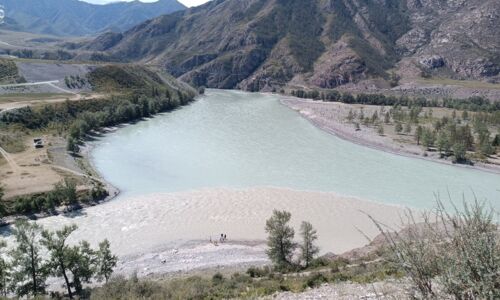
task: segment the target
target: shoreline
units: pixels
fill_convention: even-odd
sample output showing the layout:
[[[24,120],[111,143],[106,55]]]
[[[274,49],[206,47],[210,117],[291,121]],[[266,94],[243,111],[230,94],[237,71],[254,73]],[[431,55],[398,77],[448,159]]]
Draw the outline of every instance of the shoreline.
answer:
[[[426,161],[438,163],[445,165],[468,169],[481,171],[500,175],[500,167],[491,166],[480,163],[476,163],[473,165],[455,164],[450,161],[429,156],[425,156],[409,151],[404,148],[397,148],[381,143],[374,142],[364,138],[358,138],[352,133],[352,129],[348,128],[346,124],[334,121],[328,122],[323,122],[316,117],[316,115],[306,113],[299,108],[293,105],[290,101],[293,101],[305,103],[317,103],[318,101],[297,98],[290,96],[277,95],[279,98],[279,102],[286,107],[298,113],[303,118],[309,121],[314,126],[327,133],[349,142],[376,150],[401,156],[411,158],[421,159]],[[321,103],[328,103],[326,102],[320,102]]]
[[[110,241],[112,250],[119,258],[118,274],[130,274],[136,272],[143,276],[175,276],[202,270],[219,270],[244,266],[265,264],[267,260],[265,253],[266,244],[265,221],[271,216],[274,209],[290,211],[292,215],[291,226],[298,229],[302,221],[311,221],[319,236],[318,244],[321,249],[320,255],[331,253],[342,254],[356,248],[363,247],[380,234],[365,212],[367,212],[376,219],[396,229],[401,227],[400,221],[407,210],[397,206],[341,196],[335,193],[294,191],[289,188],[259,188],[233,189],[212,188],[186,192],[152,194],[127,198],[116,201],[111,201],[76,212],[72,215],[60,215],[36,220],[38,224],[49,230],[55,230],[70,224],[75,224],[79,227],[67,242],[72,243],[85,239],[93,246],[106,238]],[[217,239],[221,232],[227,234],[227,242],[216,246],[209,241]],[[13,236],[9,235],[8,229],[4,227],[4,237],[9,244],[13,244]]]

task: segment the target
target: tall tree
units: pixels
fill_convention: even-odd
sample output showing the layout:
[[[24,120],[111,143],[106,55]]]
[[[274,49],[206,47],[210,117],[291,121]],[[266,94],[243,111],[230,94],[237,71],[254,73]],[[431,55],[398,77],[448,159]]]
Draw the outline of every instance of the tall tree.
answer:
[[[7,214],[7,211],[5,206],[3,202],[3,200],[4,192],[3,187],[0,186],[0,218],[1,218]]]
[[[86,241],[82,241],[76,246],[72,247],[70,253],[69,257],[70,263],[68,267],[73,275],[73,285],[77,294],[81,295],[83,291],[83,283],[90,283],[91,280],[95,273],[95,251],[90,248],[90,244]]]
[[[5,259],[5,254],[3,250],[4,250],[7,245],[5,241],[0,241],[0,291],[2,296],[6,298],[7,297],[8,289],[10,278],[10,271],[11,267]]]
[[[280,269],[281,269],[290,265],[291,261],[296,245],[293,241],[294,235],[294,229],[288,225],[291,218],[290,212],[274,210],[271,218],[267,220],[265,229],[268,234],[267,242],[268,248],[266,252],[273,263]]]
[[[69,266],[71,263],[72,256],[71,249],[66,242],[71,233],[77,229],[77,225],[73,225],[69,226],[66,226],[61,230],[54,232],[50,232],[45,229],[42,233],[43,238],[41,242],[47,249],[50,255],[50,260],[48,264],[51,274],[55,276],[62,276],[64,279],[69,298],[73,299],[73,294],[71,288],[71,284],[69,280],[68,273]]]
[[[308,268],[315,255],[319,252],[319,248],[314,244],[317,239],[317,231],[313,227],[311,223],[303,221],[301,225],[300,232],[302,239],[302,243],[300,247],[301,249],[301,258],[305,263],[305,267]]]
[[[12,272],[12,278],[13,288],[17,295],[21,297],[31,295],[35,296],[44,293],[45,289],[45,283],[47,276],[47,271],[40,254],[41,250],[40,243],[42,228],[35,223],[30,223],[24,220],[17,221],[13,230],[13,234],[16,240],[17,246],[11,253],[13,269]]]
[[[113,270],[116,266],[117,262],[117,256],[113,255],[110,249],[110,242],[106,239],[99,244],[99,250],[97,251],[96,272],[97,277],[100,281],[104,278],[105,282],[107,283],[109,279],[113,272]]]
[[[399,134],[403,131],[403,127],[401,123],[400,122],[396,122],[395,127],[395,131],[398,135]]]

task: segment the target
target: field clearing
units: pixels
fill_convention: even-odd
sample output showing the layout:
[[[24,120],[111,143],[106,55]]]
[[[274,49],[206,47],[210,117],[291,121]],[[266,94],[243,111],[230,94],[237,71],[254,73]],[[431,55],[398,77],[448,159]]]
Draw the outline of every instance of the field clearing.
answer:
[[[8,94],[0,95],[0,103],[10,103],[21,102],[37,100],[50,100],[59,99],[61,98],[70,96],[70,94],[58,93],[41,93],[25,94],[19,93],[21,94]]]

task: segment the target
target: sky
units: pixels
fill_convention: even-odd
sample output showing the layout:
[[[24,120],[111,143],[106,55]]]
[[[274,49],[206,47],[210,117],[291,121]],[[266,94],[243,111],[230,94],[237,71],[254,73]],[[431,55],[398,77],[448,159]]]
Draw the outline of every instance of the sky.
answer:
[[[210,1],[208,0],[177,0],[180,2],[189,7],[200,5],[204,3]],[[96,4],[103,4],[111,2],[119,2],[116,0],[83,0],[83,1]],[[143,2],[155,2],[158,0],[140,0]],[[128,1],[126,0],[120,0],[123,1]],[[131,0],[127,0],[129,1]]]

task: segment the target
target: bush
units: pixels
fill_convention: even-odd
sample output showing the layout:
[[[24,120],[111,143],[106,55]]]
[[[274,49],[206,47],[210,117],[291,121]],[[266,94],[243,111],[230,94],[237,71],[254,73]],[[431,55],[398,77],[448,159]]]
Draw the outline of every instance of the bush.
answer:
[[[326,283],[328,282],[328,278],[327,278],[321,273],[315,273],[309,276],[304,284],[304,288],[305,287],[313,288],[319,286],[324,283]]]
[[[455,209],[452,214],[446,210],[441,202],[438,202],[438,208],[435,214],[424,214],[424,224],[417,224],[411,213],[407,227],[402,233],[392,233],[385,231],[379,223],[375,222],[386,239],[394,256],[395,260],[413,282],[414,288],[424,298],[439,296],[433,284],[436,280],[440,282],[446,292],[458,299],[500,299],[500,242],[498,230],[498,225],[494,220],[494,211],[476,200],[472,205],[464,204],[461,210]]]

